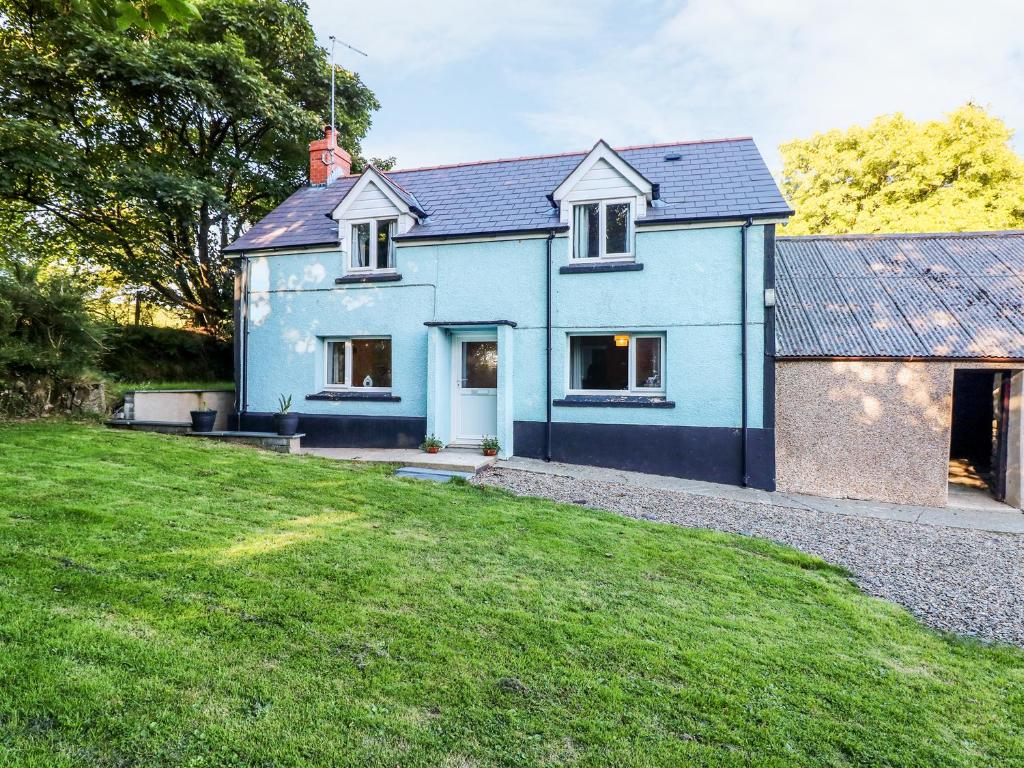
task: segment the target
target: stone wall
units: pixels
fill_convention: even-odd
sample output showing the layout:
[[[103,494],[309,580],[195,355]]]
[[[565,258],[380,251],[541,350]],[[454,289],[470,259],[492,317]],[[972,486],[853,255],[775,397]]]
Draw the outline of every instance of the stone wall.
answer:
[[[779,361],[776,376],[776,468],[778,489],[824,496],[866,499],[944,507],[947,497],[948,454],[953,378],[951,363],[836,361]]]
[[[946,506],[954,368],[1017,368],[1021,366],[980,363],[881,361],[814,361],[780,360],[776,367],[776,474],[778,490],[841,498],[853,498],[931,506]],[[1007,503],[1020,506],[1021,443],[1020,394],[1021,377],[1017,376],[1011,408]]]

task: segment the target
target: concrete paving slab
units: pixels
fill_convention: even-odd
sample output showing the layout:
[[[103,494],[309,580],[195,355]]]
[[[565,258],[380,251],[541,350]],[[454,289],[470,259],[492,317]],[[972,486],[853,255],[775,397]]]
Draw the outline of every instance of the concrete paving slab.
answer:
[[[839,499],[761,490],[628,471],[512,457],[494,465],[499,468],[603,482],[613,482],[744,502],[758,502],[774,506],[931,525],[1009,533],[1024,534],[1024,512],[1005,505],[999,510],[949,507],[937,508],[849,499]]]
[[[474,474],[483,467],[495,462],[495,457],[484,456],[479,450],[446,449],[436,454],[431,454],[415,449],[334,448],[324,448],[303,446],[302,453],[338,460],[379,463],[399,464],[406,467],[415,467]]]
[[[799,494],[775,493],[772,503],[777,506],[801,508],[837,514],[871,517],[906,522],[917,522],[922,510],[927,508],[850,499],[837,499]]]
[[[457,476],[468,481],[474,474],[470,472],[449,471],[417,467],[405,466],[400,468],[395,472],[396,476],[401,477],[445,483],[450,481]]]

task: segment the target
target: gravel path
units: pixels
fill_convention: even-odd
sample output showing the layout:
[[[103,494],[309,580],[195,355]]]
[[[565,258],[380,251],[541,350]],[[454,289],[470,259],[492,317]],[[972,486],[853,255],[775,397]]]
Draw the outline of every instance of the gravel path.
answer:
[[[1024,536],[882,520],[701,496],[680,492],[490,467],[476,476],[472,482],[505,488],[518,495],[529,495],[613,511],[630,517],[767,538],[815,555],[848,569],[864,592],[902,604],[930,627],[1024,646]]]

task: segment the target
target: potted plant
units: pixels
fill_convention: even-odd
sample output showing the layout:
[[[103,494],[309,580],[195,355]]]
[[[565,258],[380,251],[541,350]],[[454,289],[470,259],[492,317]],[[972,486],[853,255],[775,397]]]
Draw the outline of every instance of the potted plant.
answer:
[[[299,416],[290,412],[292,401],[291,395],[286,396],[283,394],[279,396],[279,408],[275,415],[275,419],[277,434],[281,436],[293,436],[297,432]]]
[[[500,445],[496,437],[488,436],[483,439],[481,445],[483,455],[488,456],[495,456],[500,449]]]
[[[207,407],[205,399],[205,395],[201,394],[199,398],[199,409],[190,411],[193,432],[197,432],[204,433],[213,431],[214,426],[217,414],[216,410]]]
[[[438,453],[443,446],[442,441],[432,434],[426,436],[420,447],[426,452],[432,454]]]

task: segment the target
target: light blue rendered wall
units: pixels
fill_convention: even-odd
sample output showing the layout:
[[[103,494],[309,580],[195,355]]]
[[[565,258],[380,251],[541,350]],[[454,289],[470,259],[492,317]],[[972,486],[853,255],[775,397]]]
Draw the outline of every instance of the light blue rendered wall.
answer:
[[[279,394],[292,394],[295,410],[306,413],[411,416],[426,416],[427,321],[515,320],[514,417],[516,421],[544,421],[544,278],[546,241],[542,238],[483,243],[455,243],[398,247],[396,259],[401,282],[336,286],[334,280],[342,274],[342,256],[338,251],[253,257],[250,261],[250,316],[248,346],[248,410],[273,411]],[[721,227],[637,233],[636,249],[643,271],[561,275],[557,268],[568,262],[568,239],[562,236],[553,241],[553,395],[565,396],[567,335],[570,330],[665,331],[667,340],[666,389],[675,409],[582,408],[554,407],[555,421],[737,427],[740,422],[740,227]],[[401,397],[401,403],[305,401],[305,395],[321,390],[324,336],[379,335],[392,337],[393,393]],[[748,382],[750,427],[761,426],[763,361],[763,227],[748,230]]]

